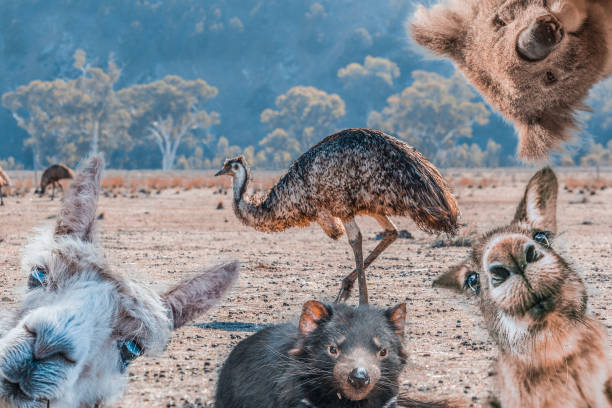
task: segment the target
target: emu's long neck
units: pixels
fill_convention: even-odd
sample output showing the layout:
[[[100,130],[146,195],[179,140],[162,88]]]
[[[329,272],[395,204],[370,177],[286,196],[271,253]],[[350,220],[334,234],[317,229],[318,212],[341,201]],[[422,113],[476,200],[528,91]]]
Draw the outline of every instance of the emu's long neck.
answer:
[[[244,200],[244,195],[249,182],[246,170],[241,166],[236,174],[235,174],[233,182],[233,192],[234,202],[237,207],[239,203]]]

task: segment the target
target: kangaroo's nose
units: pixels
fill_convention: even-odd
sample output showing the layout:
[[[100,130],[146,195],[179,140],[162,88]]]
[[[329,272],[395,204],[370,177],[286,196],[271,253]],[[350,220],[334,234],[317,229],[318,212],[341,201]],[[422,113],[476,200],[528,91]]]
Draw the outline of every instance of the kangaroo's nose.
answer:
[[[548,56],[556,45],[560,43],[564,36],[564,32],[558,20],[553,15],[544,15],[537,18],[530,24],[528,28],[522,31],[517,40],[516,47],[519,55],[524,59],[530,61],[538,61],[542,60]]]
[[[41,361],[50,359],[58,356],[69,362],[74,362],[73,356],[74,348],[71,339],[58,328],[55,328],[53,324],[44,322],[33,326],[26,326],[26,330],[35,338],[33,350],[33,356],[35,360]]]
[[[367,369],[363,368],[356,368],[351,371],[348,379],[351,385],[358,389],[366,386],[370,384],[370,378]]]
[[[541,256],[536,247],[534,241],[528,241],[522,245],[520,242],[504,248],[508,251],[502,256],[496,256],[488,266],[488,270],[491,275],[493,285],[498,286],[513,275],[523,275],[528,264],[536,262]]]

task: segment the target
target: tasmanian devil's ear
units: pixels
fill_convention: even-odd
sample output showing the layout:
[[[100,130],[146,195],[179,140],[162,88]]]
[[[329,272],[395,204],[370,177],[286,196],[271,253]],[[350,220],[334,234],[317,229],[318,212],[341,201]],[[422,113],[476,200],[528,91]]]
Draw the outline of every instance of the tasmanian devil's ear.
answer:
[[[314,332],[322,321],[330,316],[330,312],[325,305],[317,301],[309,301],[304,304],[299,323],[299,330],[303,335],[307,336]]]
[[[465,262],[454,266],[437,278],[433,283],[433,287],[440,287],[454,290],[458,292],[464,293],[468,290],[476,294],[480,294],[480,277],[478,273],[471,270],[469,262]]]
[[[513,221],[514,223],[523,222],[531,224],[534,229],[549,231],[555,233],[557,229],[556,218],[556,209],[558,190],[558,183],[556,175],[552,169],[546,167],[537,172],[530,180],[526,187],[524,195],[517,208],[515,214]]]
[[[191,321],[207,311],[219,302],[238,277],[239,271],[239,262],[234,262],[226,264],[220,265],[208,269],[194,277],[180,283],[162,296],[172,314],[173,320],[173,327],[176,329]]]
[[[403,337],[404,335],[404,329],[406,321],[406,303],[402,303],[392,308],[387,309],[386,315],[392,326],[394,330],[398,336]]]
[[[463,57],[468,24],[466,20],[466,5],[463,5],[463,10],[451,8],[457,4],[447,5],[438,4],[427,10],[424,6],[419,6],[410,24],[410,32],[417,43],[429,49],[437,54],[449,57],[460,63],[465,59]]]
[[[92,241],[95,230],[95,219],[99,195],[99,191],[104,167],[104,162],[102,158],[98,156],[94,156],[82,163],[74,180],[66,191],[64,202],[56,223],[55,232],[55,236],[71,235],[86,241]]]

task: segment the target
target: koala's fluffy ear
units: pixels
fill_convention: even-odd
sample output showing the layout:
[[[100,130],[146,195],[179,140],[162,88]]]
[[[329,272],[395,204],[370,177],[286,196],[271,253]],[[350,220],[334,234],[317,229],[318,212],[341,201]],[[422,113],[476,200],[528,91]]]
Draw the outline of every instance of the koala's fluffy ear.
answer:
[[[531,224],[534,228],[545,231],[549,231],[556,233],[557,229],[556,214],[556,210],[558,191],[558,183],[557,178],[553,170],[547,167],[534,174],[527,185],[522,199],[517,207],[513,221],[514,223],[523,222]]]
[[[463,57],[468,24],[465,14],[467,5],[463,4],[463,10],[460,9],[457,0],[446,4],[439,4],[428,9],[423,6],[419,6],[412,19],[409,23],[408,29],[415,40],[418,44],[427,48],[436,54],[449,57],[458,62],[463,62]]]
[[[440,287],[453,290],[457,292],[464,293],[469,290],[471,292],[478,294],[480,290],[480,285],[479,274],[470,272],[469,261],[467,261],[450,268],[436,279],[433,283],[433,287]],[[475,275],[475,276],[469,279],[470,275]]]

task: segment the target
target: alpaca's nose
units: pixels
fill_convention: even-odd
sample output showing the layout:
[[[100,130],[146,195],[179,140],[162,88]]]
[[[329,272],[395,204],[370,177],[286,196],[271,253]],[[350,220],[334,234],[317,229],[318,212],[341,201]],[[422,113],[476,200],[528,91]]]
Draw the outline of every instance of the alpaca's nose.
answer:
[[[545,59],[552,51],[556,45],[560,43],[564,36],[563,30],[557,18],[551,15],[544,15],[537,18],[524,30],[520,34],[517,39],[516,48],[519,55],[524,59],[530,61],[539,61]]]
[[[54,323],[44,322],[40,322],[35,325],[26,326],[26,330],[34,337],[33,354],[33,359],[37,361],[43,361],[59,357],[65,361],[71,363],[75,363],[74,352],[75,349],[71,339],[59,327],[55,327]]]

